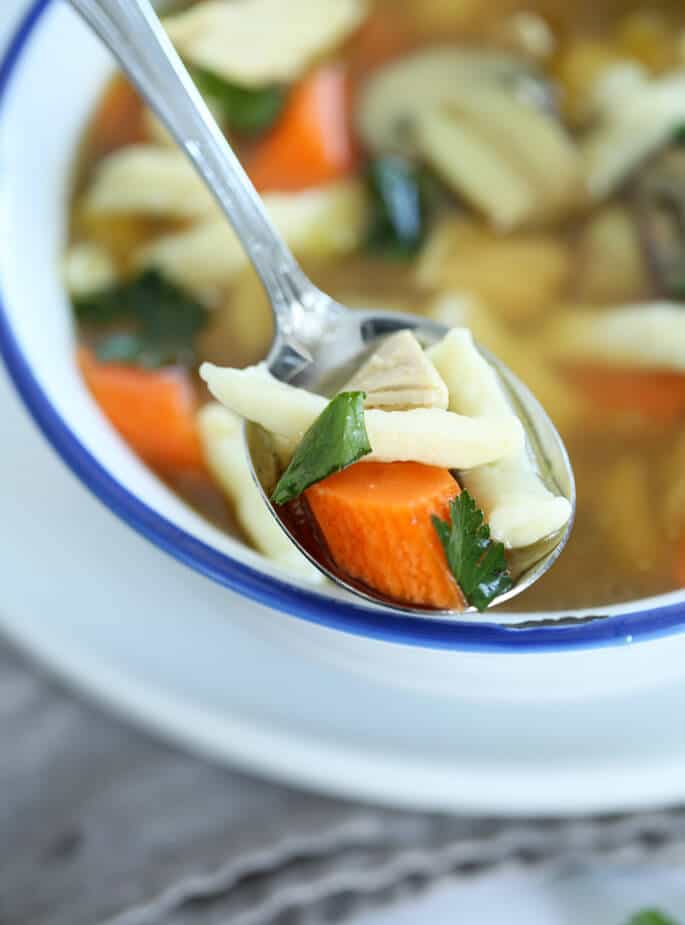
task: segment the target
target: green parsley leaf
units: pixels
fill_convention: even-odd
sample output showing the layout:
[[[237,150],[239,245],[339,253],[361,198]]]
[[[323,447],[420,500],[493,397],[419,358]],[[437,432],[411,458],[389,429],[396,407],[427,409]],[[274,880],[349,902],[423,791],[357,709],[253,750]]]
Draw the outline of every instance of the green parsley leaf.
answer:
[[[659,911],[655,909],[646,909],[639,912],[630,919],[627,925],[677,925],[676,922]]]
[[[252,135],[265,130],[272,125],[282,110],[286,96],[284,88],[277,85],[257,88],[242,87],[227,80],[213,72],[202,68],[192,68],[192,76],[198,88],[207,101],[215,107],[226,127],[246,135]]]
[[[283,505],[302,494],[307,488],[334,473],[343,470],[372,451],[365,426],[363,405],[366,393],[360,391],[340,393],[331,401],[305,434],[285,472],[280,479],[271,497],[274,504]]]
[[[678,145],[685,145],[685,122],[676,127],[672,135],[672,143]]]
[[[430,216],[444,199],[444,189],[432,174],[403,157],[396,155],[385,155],[370,161],[367,172],[367,184],[371,206],[371,217],[367,241],[369,250],[387,257],[404,259],[416,254],[424,242]]]
[[[484,515],[468,492],[463,491],[450,504],[450,523],[434,515],[431,520],[444,548],[449,567],[469,604],[476,607],[480,611],[484,611],[494,598],[510,589],[513,583],[509,574],[502,543],[491,540],[489,527],[484,521]]]
[[[107,333],[95,347],[99,359],[127,363],[153,368],[170,364],[192,365],[194,358],[193,340],[198,331],[205,325],[208,315],[206,308],[173,283],[165,279],[158,271],[150,269],[135,278],[94,294],[75,300],[74,306],[78,321],[97,327],[121,323],[131,324],[134,331]]]

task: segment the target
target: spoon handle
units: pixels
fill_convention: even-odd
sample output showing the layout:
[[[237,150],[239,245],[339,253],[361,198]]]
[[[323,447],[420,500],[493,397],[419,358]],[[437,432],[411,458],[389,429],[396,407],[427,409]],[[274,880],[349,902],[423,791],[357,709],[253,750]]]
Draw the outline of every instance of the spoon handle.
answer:
[[[261,279],[271,300],[278,333],[286,338],[302,323],[302,315],[325,315],[327,298],[308,280],[272,222],[259,196],[195,86],[148,0],[68,0],[113,54],[124,71],[195,166],[228,218]]]

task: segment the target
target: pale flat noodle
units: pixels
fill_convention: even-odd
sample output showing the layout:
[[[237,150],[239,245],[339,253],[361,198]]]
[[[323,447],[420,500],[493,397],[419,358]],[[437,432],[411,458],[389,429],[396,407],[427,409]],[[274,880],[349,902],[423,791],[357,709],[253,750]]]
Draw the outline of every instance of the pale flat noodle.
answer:
[[[272,220],[289,245],[300,257],[321,258],[342,255],[354,250],[362,241],[366,225],[366,200],[362,184],[354,180],[345,180],[297,193],[272,193],[263,195],[263,201]],[[248,262],[244,250],[225,216],[212,216],[186,229],[161,236],[141,250],[135,257],[139,265],[156,267],[171,279],[193,290],[202,291],[211,286],[221,287],[231,283]]]
[[[607,366],[685,372],[685,312],[681,303],[654,302],[595,312],[583,311],[570,312],[552,323],[544,333],[544,342],[558,359],[573,363],[597,363]]]
[[[166,218],[193,219],[217,212],[218,208],[213,197],[184,154],[178,149],[151,144],[130,145],[105,157],[96,167],[94,177],[85,195],[84,206],[89,213],[98,215],[137,214]]]
[[[524,175],[488,140],[484,139],[469,125],[461,122],[446,110],[432,110],[422,115],[417,124],[417,145],[421,154],[451,187],[489,218],[498,228],[508,230],[525,222],[538,207],[538,197],[530,179]]]
[[[242,86],[257,86],[275,83],[288,83],[298,78],[316,58],[345,40],[361,23],[368,11],[364,0],[247,0],[209,0],[197,4],[186,11],[166,18],[164,24],[175,46],[188,61]]]
[[[583,192],[580,156],[575,145],[551,117],[519,102],[506,90],[482,87],[468,87],[454,94],[449,106],[427,111],[418,118],[416,136],[421,153],[457,191],[485,213],[498,226],[507,229],[562,209]]]
[[[504,415],[488,417],[468,417],[437,409],[419,408],[413,410],[389,412],[373,409],[365,412],[366,428],[373,451],[365,460],[370,461],[411,461],[448,468],[469,468],[504,457],[522,446],[524,438],[521,422],[510,411]],[[268,431],[288,441],[293,449],[328,404],[325,398],[280,382],[272,377],[263,364],[243,370],[217,367],[205,362],[199,371],[215,398],[238,415],[259,424]]]
[[[572,507],[566,498],[554,496],[542,482],[526,447],[521,445],[501,460],[460,472],[460,481],[484,512],[493,537],[510,549],[529,546],[561,529],[568,522]],[[513,413],[507,397],[493,370],[475,347],[471,333],[465,329],[455,329],[427,353],[449,389],[450,411],[468,415],[502,416]]]
[[[511,163],[520,165],[522,172],[529,180],[539,199],[537,210],[545,214],[551,213],[557,208],[572,201],[582,193],[582,175],[580,154],[576,145],[554,115],[540,110],[515,98],[509,89],[484,86],[463,86],[455,89],[448,111],[455,117],[469,125],[495,146]]]
[[[212,474],[233,504],[240,524],[259,552],[275,562],[314,582],[323,581],[321,573],[304,557],[275,521],[252,477],[247,460],[241,419],[226,408],[217,403],[210,403],[200,410],[197,417],[198,427],[208,465]]]

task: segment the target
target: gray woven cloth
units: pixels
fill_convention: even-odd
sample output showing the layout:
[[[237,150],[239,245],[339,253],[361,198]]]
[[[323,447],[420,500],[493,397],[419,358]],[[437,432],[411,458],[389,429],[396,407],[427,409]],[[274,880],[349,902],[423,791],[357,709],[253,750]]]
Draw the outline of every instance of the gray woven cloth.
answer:
[[[0,925],[236,925],[312,925],[352,918],[370,906],[394,901],[443,877],[471,876],[502,864],[563,864],[598,856],[630,860],[655,851],[680,851],[685,843],[685,811],[574,821],[500,821],[393,812],[307,794],[211,766],[130,729],[74,697],[8,647],[0,643]]]

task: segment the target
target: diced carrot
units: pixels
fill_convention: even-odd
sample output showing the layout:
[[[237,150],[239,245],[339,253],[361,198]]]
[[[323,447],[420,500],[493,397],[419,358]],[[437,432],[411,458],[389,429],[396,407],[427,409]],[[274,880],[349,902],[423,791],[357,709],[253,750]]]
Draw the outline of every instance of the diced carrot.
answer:
[[[86,347],[78,350],[78,363],[88,388],[106,416],[128,444],[149,464],[166,472],[184,470],[200,471],[204,469],[204,458],[195,422],[197,396],[187,373],[178,367],[156,370],[142,369],[115,363],[100,363]]]
[[[685,373],[583,366],[568,371],[570,381],[592,402],[593,406],[608,411],[633,411],[656,423],[670,424],[685,416]]]
[[[674,575],[678,587],[685,588],[685,535],[677,547]]]
[[[448,470],[411,462],[380,463],[360,462],[310,487],[306,492],[306,499],[323,535],[333,560],[343,572],[397,601],[445,609],[464,609],[464,599],[448,567],[443,549],[431,520],[431,514],[448,520],[450,501],[459,494],[460,488]]]
[[[97,158],[127,145],[142,142],[145,137],[143,122],[143,105],[141,99],[134,88],[121,74],[112,80],[97,107],[89,128],[89,140],[91,144],[91,154]]]
[[[309,74],[293,89],[283,112],[272,130],[256,144],[247,158],[246,170],[258,190],[296,191],[328,182],[348,174],[356,164],[356,153],[350,124],[348,82],[345,69],[336,63],[321,66]]]

